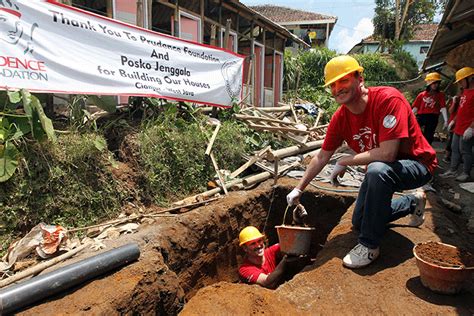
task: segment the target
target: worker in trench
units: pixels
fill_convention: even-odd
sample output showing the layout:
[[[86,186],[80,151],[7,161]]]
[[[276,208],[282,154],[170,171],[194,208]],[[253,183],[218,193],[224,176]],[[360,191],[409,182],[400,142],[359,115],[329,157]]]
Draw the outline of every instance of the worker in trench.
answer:
[[[425,139],[408,102],[397,89],[390,87],[364,87],[363,69],[355,59],[345,54],[331,59],[324,68],[325,86],[329,86],[335,101],[341,105],[332,117],[321,149],[312,159],[299,183],[287,196],[288,205],[298,204],[303,191],[328,162],[335,151],[345,141],[356,154],[340,158],[336,163],[330,177],[333,185],[338,185],[338,176],[342,176],[348,166],[366,165],[366,173],[358,194],[352,218],[353,231],[358,232],[358,243],[343,259],[343,265],[350,268],[360,268],[368,265],[378,257],[380,252],[380,244],[388,223],[409,215],[409,226],[418,227],[424,222],[425,193],[420,190],[413,194],[408,194],[392,200],[394,192],[419,188],[430,181],[437,164],[435,151]],[[386,251],[396,251],[395,248]]]
[[[241,280],[246,283],[253,284],[258,284],[267,288],[274,289],[285,280],[286,275],[292,263],[298,261],[299,257],[284,255],[280,252],[280,248],[279,244],[275,244],[269,247],[265,247],[264,236],[255,226],[246,226],[239,234],[239,245],[245,253],[244,261],[239,268],[239,275]]]

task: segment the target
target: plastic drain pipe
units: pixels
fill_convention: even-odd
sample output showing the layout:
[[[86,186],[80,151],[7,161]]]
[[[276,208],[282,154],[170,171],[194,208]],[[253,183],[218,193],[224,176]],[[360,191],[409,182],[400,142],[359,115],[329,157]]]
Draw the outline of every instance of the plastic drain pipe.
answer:
[[[66,266],[45,274],[11,286],[4,289],[0,290],[0,315],[7,314],[32,304],[40,300],[58,293],[96,277],[121,266],[125,265],[138,259],[140,255],[140,251],[138,245],[134,244],[128,244]]]

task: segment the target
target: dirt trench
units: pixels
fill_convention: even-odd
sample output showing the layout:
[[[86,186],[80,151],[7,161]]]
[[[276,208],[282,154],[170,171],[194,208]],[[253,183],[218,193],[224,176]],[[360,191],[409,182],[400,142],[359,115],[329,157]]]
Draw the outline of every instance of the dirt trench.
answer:
[[[254,225],[265,231],[269,244],[277,243],[278,239],[274,226],[282,224],[283,216],[286,206],[286,195],[292,187],[286,180],[281,182],[280,186],[273,188],[270,180],[253,190],[233,192],[228,196],[211,204],[174,217],[159,218],[155,223],[141,225],[139,232],[106,243],[108,249],[131,242],[138,243],[141,253],[139,261],[119,270],[63,293],[22,311],[19,315],[47,314],[73,314],[90,313],[102,315],[117,314],[145,314],[174,315],[180,312],[185,304],[199,289],[219,282],[238,283],[237,267],[243,258],[237,242],[239,230],[248,225]],[[311,189],[303,195],[302,201],[309,214],[309,224],[316,228],[312,240],[311,257],[315,257],[331,231],[354,200],[353,196],[330,195]],[[65,263],[68,264],[96,253],[89,252]],[[288,212],[286,223],[290,223],[292,215]]]

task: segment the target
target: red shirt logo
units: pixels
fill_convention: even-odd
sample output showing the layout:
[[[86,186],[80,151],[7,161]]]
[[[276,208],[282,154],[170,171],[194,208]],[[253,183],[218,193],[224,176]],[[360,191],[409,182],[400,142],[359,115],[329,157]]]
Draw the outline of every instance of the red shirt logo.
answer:
[[[354,135],[353,136],[353,140],[357,141],[361,153],[362,152],[367,151],[378,146],[376,143],[376,134],[373,133],[371,128],[367,126],[366,126],[359,129],[359,133]]]

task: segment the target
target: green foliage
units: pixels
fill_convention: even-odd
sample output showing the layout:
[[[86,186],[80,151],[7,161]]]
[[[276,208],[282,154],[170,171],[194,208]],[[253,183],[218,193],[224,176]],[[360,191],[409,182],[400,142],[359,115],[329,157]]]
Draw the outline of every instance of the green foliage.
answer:
[[[418,72],[418,66],[414,57],[408,52],[400,48],[401,49],[396,49],[391,55],[393,59],[396,63],[397,65],[397,69],[402,69],[405,77],[404,79],[409,79],[414,78],[417,76]]]
[[[102,96],[90,95],[86,98],[88,98],[88,102],[89,102],[106,111],[110,113],[114,113],[116,111],[117,105],[117,98],[114,96]]]
[[[300,58],[301,54],[294,55],[290,50],[285,50],[284,55],[284,82],[283,86],[287,91],[296,90],[298,89],[301,73],[302,73],[303,65]]]
[[[3,109],[0,113],[0,182],[8,181],[12,177],[16,170],[21,156],[17,148],[18,143],[25,137],[31,137],[37,141],[41,142],[47,140],[56,141],[56,137],[52,123],[50,119],[45,114],[38,98],[32,95],[25,89],[20,91],[14,91],[0,92],[0,100],[3,104]]]
[[[301,51],[296,55],[285,52],[285,86],[287,89],[285,98],[291,102],[300,98],[315,103],[318,107],[323,108],[326,112],[322,122],[325,122],[336,109],[337,105],[330,95],[327,89],[323,88],[324,82],[324,68],[327,62],[332,58],[336,56],[336,52],[323,47],[319,47],[305,51]]]
[[[329,122],[330,119],[339,106],[340,105],[336,102],[327,88],[316,87],[306,84],[302,88],[298,90],[298,93],[290,93],[286,95],[289,100],[295,99],[293,100],[302,99],[314,103],[318,108],[324,109],[324,114],[320,122],[322,124]],[[292,100],[288,102],[293,102]]]
[[[374,37],[380,40],[385,44],[392,47],[396,46],[398,41],[405,41],[411,39],[417,25],[427,23],[432,23],[437,11],[442,13],[446,2],[445,0],[420,0],[414,1],[410,0],[403,0],[399,1],[400,5],[398,11],[396,8],[396,0],[375,0],[375,14],[373,19],[374,29]],[[396,18],[401,24],[399,38],[397,38],[395,30],[395,22]],[[404,11],[407,1],[410,1],[405,19],[402,21]]]
[[[359,54],[354,56],[358,61],[359,63],[364,69],[363,73],[366,85],[367,86],[371,86],[385,84],[388,82],[398,81],[400,79],[396,72],[395,68],[391,65],[383,58],[381,54],[377,53],[370,53],[366,54]]]
[[[110,113],[115,113],[117,108],[117,101],[116,97],[112,96],[78,95],[74,95],[67,104],[69,111],[69,122],[70,128],[74,130],[93,131],[97,131],[97,127],[96,120],[87,109],[87,104],[92,104],[96,106],[101,109]]]
[[[19,156],[19,150],[10,142],[8,142],[4,145],[0,145],[0,182],[4,182],[11,178],[17,169]]]
[[[68,227],[81,227],[116,214],[120,208],[121,203],[128,194],[120,183],[112,176],[109,160],[110,152],[100,145],[106,144],[103,137],[93,133],[83,134],[72,133],[59,136],[56,143],[47,144],[32,142],[24,142],[18,147],[24,158],[19,165],[18,170],[10,180],[0,185],[0,227],[3,227],[5,235],[14,236],[26,232],[40,222],[64,225]],[[4,235],[0,238],[6,239]]]
[[[302,85],[310,85],[316,87],[322,87],[324,84],[324,68],[327,63],[331,59],[336,56],[336,52],[323,47],[318,47],[317,49],[309,50],[302,53],[300,57],[303,65],[302,73],[301,77]]]
[[[204,116],[195,116],[191,119],[183,118],[181,114],[171,108],[156,119],[148,121],[144,124],[138,138],[140,150],[140,162],[142,170],[144,184],[143,188],[146,195],[155,202],[159,203],[195,192],[205,190],[207,182],[212,179],[215,173],[211,162],[205,153],[208,142],[215,128],[206,124]],[[231,169],[237,168],[241,162],[240,154],[246,151],[245,139],[239,124],[231,121],[224,121],[213,146],[213,150],[220,168]]]

